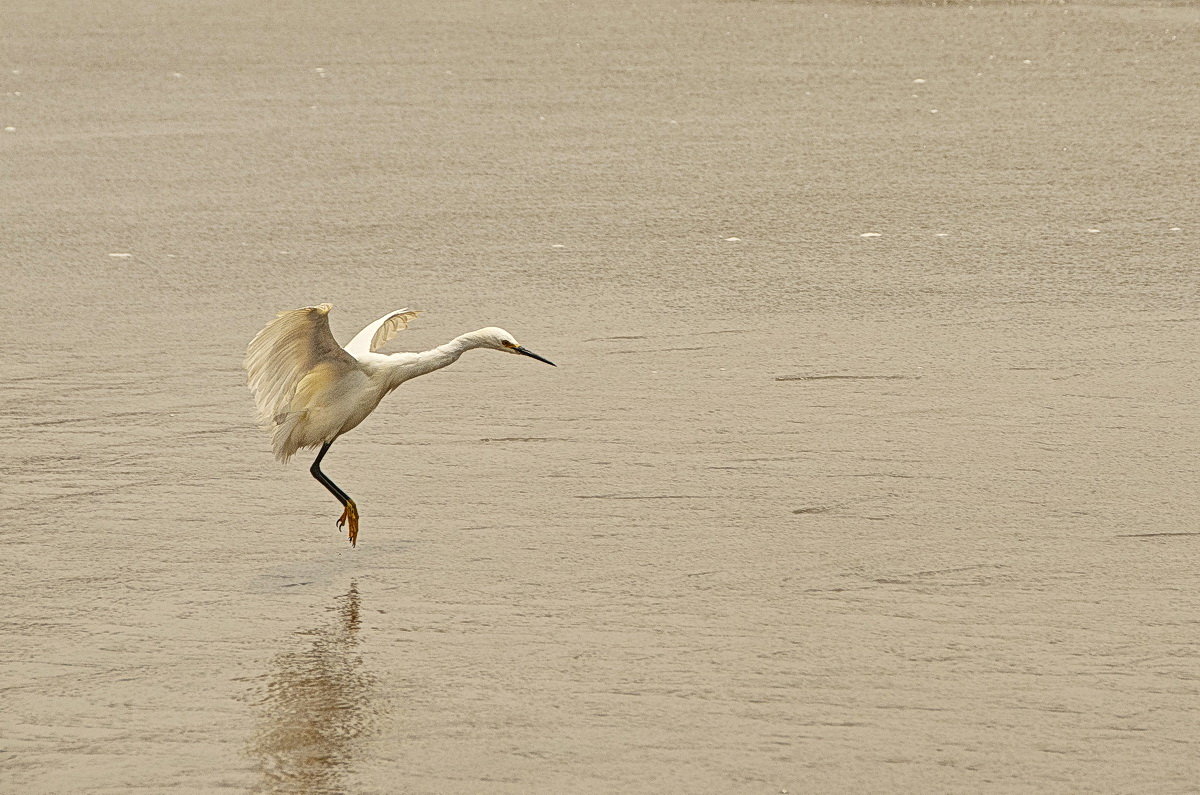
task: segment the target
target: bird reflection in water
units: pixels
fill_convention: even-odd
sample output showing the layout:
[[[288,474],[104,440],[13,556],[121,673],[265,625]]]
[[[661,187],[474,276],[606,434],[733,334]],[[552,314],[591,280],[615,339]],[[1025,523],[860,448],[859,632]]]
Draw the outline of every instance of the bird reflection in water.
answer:
[[[351,583],[348,592],[338,597],[328,609],[333,615],[332,619],[298,634],[310,640],[300,650],[283,653],[274,659],[266,679],[266,693],[261,700],[261,728],[250,749],[258,760],[262,773],[261,791],[284,791],[314,793],[346,791],[342,779],[353,761],[358,741],[373,732],[379,717],[375,678],[365,670],[358,649],[360,621],[360,599],[356,583]]]

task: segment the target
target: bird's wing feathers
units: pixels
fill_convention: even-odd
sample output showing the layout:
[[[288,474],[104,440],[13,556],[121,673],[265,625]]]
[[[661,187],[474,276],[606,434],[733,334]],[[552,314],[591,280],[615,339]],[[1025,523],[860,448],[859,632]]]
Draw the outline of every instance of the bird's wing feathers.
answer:
[[[356,360],[336,343],[329,326],[328,313],[333,305],[323,304],[281,313],[254,337],[247,349],[244,365],[248,375],[248,385],[254,394],[260,422],[270,425],[288,408],[299,384],[318,364],[328,363],[337,368],[348,370],[357,366]]]
[[[368,325],[357,334],[345,348],[350,354],[357,357],[367,353],[376,351],[394,337],[400,331],[407,328],[409,321],[418,315],[419,311],[406,308],[391,312]]]

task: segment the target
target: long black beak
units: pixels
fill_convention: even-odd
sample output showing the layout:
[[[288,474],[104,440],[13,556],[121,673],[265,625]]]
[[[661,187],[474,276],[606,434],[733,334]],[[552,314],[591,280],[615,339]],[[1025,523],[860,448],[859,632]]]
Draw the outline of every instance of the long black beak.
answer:
[[[516,352],[553,366],[557,366],[553,362],[537,354],[530,351],[522,346],[517,346],[513,348]]]

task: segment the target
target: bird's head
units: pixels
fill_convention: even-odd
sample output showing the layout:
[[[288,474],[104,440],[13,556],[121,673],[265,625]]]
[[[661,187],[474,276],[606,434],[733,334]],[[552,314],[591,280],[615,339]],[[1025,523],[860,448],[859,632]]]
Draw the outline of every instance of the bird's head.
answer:
[[[502,351],[527,356],[555,367],[553,362],[537,354],[530,351],[517,343],[513,335],[503,329],[496,327],[489,327],[475,332],[481,347],[491,348]]]

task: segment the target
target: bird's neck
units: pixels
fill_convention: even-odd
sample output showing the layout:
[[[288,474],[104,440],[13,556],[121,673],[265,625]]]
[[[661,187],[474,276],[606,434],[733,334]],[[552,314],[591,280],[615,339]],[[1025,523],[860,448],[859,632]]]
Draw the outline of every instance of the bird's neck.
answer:
[[[442,368],[454,363],[467,350],[471,347],[462,343],[460,337],[434,348],[417,354],[416,369],[422,375]]]
[[[480,346],[472,332],[460,336],[444,344],[423,352],[412,354],[395,354],[395,366],[392,370],[392,383],[388,385],[393,389],[404,381],[433,372],[454,363],[466,351]]]

